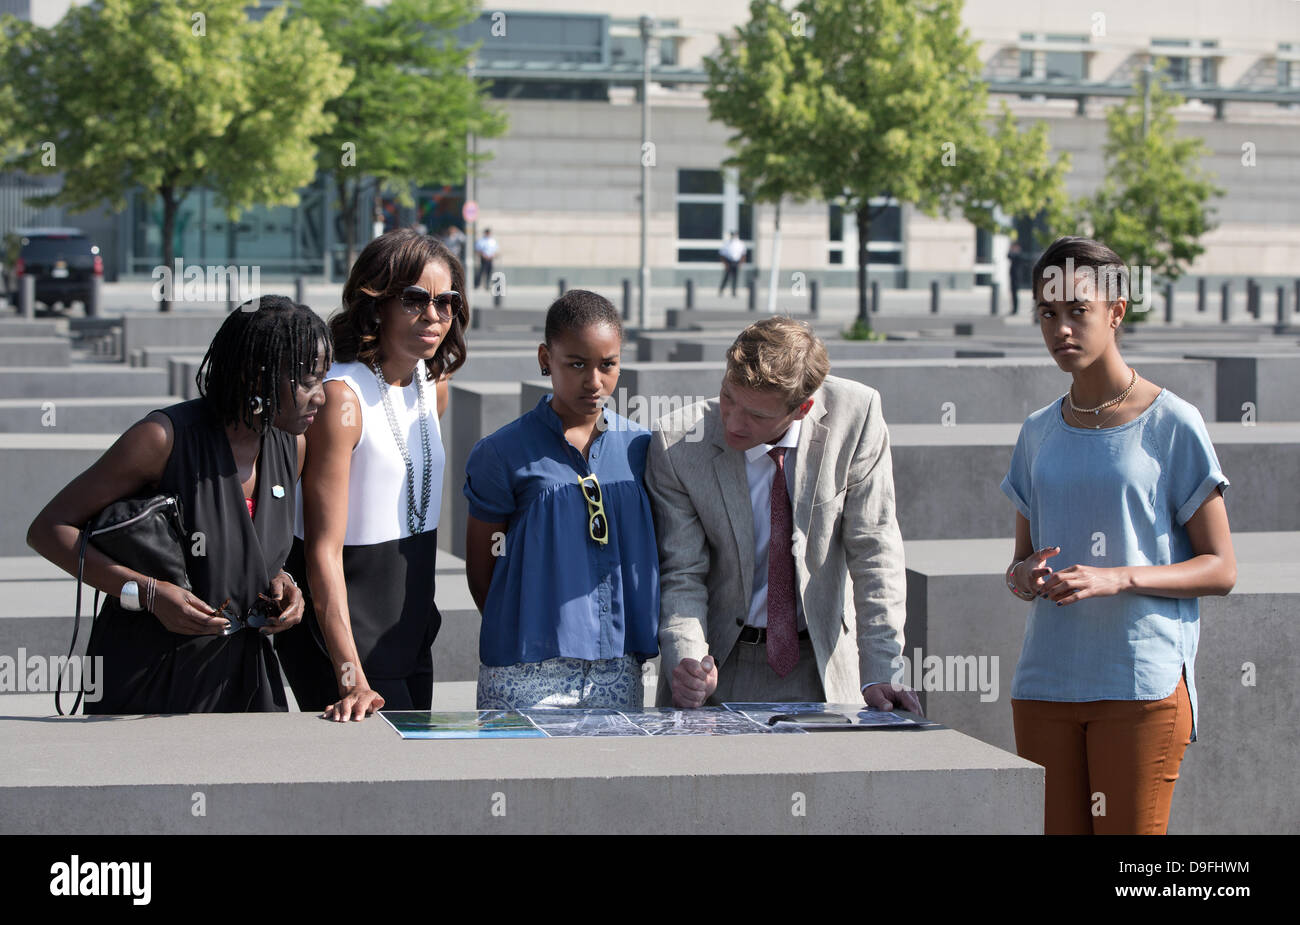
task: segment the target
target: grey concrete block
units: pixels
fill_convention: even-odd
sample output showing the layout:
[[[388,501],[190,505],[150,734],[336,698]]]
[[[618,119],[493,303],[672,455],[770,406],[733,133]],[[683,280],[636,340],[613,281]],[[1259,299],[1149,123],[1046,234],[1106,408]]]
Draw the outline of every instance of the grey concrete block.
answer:
[[[463,491],[466,461],[476,442],[519,416],[519,382],[494,382],[462,383],[455,379],[451,383],[449,410],[442,424],[444,435],[451,434],[447,446],[447,487],[439,529],[450,531],[439,538],[456,556],[463,557],[467,506]]]
[[[832,374],[868,385],[880,392],[885,419],[890,425],[940,423],[948,419],[960,424],[1017,422],[1069,389],[1070,378],[1047,356],[995,358],[903,358],[843,359],[832,362]],[[712,397],[718,394],[725,364],[720,362],[632,363],[625,365],[619,382],[632,394],[664,398],[690,395]],[[1207,361],[1152,357],[1143,361],[1144,374],[1196,406],[1207,420],[1213,419],[1213,366]]]
[[[1296,684],[1300,632],[1291,618],[1300,589],[1300,533],[1234,533],[1239,578],[1231,596],[1201,599],[1201,634],[1196,666],[1199,740],[1188,747],[1175,792],[1170,833],[1300,833],[1300,814],[1292,798],[1294,769],[1300,758],[1300,744],[1288,733],[1300,704],[1300,691]],[[937,656],[953,668],[954,687],[945,676],[943,689],[922,694],[927,716],[1005,750],[1015,750],[1010,695],[1029,605],[1010,596],[1002,578],[1015,544],[1008,540],[950,540],[907,543],[908,601],[905,652],[912,667],[927,656]],[[978,677],[965,668],[970,657],[985,660],[987,678],[996,678],[996,685],[980,686]],[[1256,685],[1243,685],[1243,671],[1248,662],[1256,673]],[[916,679],[914,666],[904,681]]]
[[[984,424],[952,427],[937,425],[894,425],[890,427],[898,521],[905,540],[974,538],[1013,533],[1015,509],[998,487],[1007,472],[1019,429],[1019,424]],[[1253,427],[1208,422],[1207,429],[1230,485],[1224,496],[1232,529],[1249,531],[1300,531],[1300,424],[1261,424]]]
[[[8,759],[0,769],[0,830],[7,834],[172,833],[694,833],[1032,833],[1042,830],[1042,768],[952,730],[790,736],[666,737],[537,740],[403,741],[381,720],[336,725],[306,713],[121,718],[0,719]],[[190,798],[197,789],[206,795],[207,815],[193,816]],[[791,813],[792,793],[804,794],[806,814]]]
[[[68,333],[68,322],[64,319],[38,320],[9,319],[0,319],[0,338],[33,338],[66,337]]]
[[[180,313],[166,314],[162,313],[127,315],[122,318],[122,347],[124,355],[129,356],[132,350],[148,347],[190,347],[197,345],[208,345],[227,316],[227,312],[186,311]]]
[[[197,373],[202,361],[202,357],[169,355],[165,365],[168,389],[174,394],[181,396],[183,400],[187,400],[199,397],[199,393],[196,378]]]
[[[66,337],[0,337],[0,367],[16,367],[67,366],[71,361],[70,343]]]
[[[169,396],[147,396],[145,397],[60,399],[56,400],[22,399],[0,399],[0,433],[120,434],[153,410],[169,406],[179,400]]]
[[[3,475],[5,488],[0,494],[0,556],[26,555],[31,552],[25,541],[27,529],[33,519],[55,494],[102,455],[115,438],[108,435],[7,434],[0,436],[0,471]]]
[[[0,368],[0,399],[15,398],[55,399],[77,397],[122,397],[170,394],[165,373],[160,370],[134,369],[118,364],[85,364],[59,367]]]
[[[1239,422],[1248,416],[1258,421],[1291,421],[1300,420],[1300,354],[1292,350],[1290,354],[1268,355],[1238,355],[1219,353],[1189,353],[1187,358],[1208,360],[1216,365],[1216,421]]]

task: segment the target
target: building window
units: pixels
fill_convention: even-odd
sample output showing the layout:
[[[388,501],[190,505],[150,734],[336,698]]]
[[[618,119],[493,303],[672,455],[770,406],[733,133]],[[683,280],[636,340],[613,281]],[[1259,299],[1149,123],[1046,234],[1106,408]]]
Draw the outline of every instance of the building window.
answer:
[[[1217,85],[1217,58],[1211,55],[1199,55],[1195,52],[1217,49],[1218,43],[1214,40],[1205,40],[1194,43],[1190,40],[1178,39],[1154,38],[1151,42],[1154,57],[1166,57],[1168,61],[1168,79],[1174,84],[1190,84],[1212,86]]]
[[[1087,67],[1086,54],[1082,51],[1047,51],[1045,55],[1046,77],[1052,79],[1081,81],[1087,79]],[[1087,36],[1073,35],[1047,34],[1044,39],[1049,42],[1086,44]]]
[[[752,261],[753,223],[752,205],[746,201],[738,186],[735,172],[731,170],[679,169],[677,179],[677,259],[679,263],[713,263],[719,260],[719,249],[733,230],[751,248],[748,260]]]
[[[869,222],[868,265],[902,265],[901,207],[896,199],[876,196],[869,201]],[[828,264],[857,266],[858,237],[855,217],[851,214],[846,216],[842,205],[833,202],[829,207],[829,229]]]
[[[1034,51],[1022,50],[1019,54],[1019,69],[1021,78],[1034,78]],[[1023,42],[1031,42],[1035,40],[1035,35],[1032,33],[1020,33],[1020,40]]]

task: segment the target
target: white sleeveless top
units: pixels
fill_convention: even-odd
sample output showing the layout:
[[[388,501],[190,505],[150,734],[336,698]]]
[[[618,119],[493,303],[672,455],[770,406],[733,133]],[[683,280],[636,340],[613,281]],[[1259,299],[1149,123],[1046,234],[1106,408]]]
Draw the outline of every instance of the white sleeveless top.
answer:
[[[372,369],[361,362],[334,363],[324,381],[344,381],[360,401],[361,436],[351,455],[348,492],[348,515],[344,546],[372,545],[411,536],[407,520],[408,511],[406,469],[384,407],[379,383]],[[418,416],[417,383],[425,377],[423,360],[417,366],[411,383],[404,388],[389,386],[388,392],[399,427],[404,435],[414,470],[415,501],[419,502],[423,472],[423,454]],[[432,465],[429,505],[422,532],[435,531],[439,522],[444,471],[446,458],[438,421],[435,383],[424,380],[425,404]],[[299,483],[295,536],[304,537],[301,490]]]

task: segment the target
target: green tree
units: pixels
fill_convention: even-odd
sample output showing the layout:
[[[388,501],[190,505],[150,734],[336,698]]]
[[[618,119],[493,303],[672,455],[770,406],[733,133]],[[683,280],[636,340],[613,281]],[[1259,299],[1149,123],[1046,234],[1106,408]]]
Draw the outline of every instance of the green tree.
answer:
[[[354,256],[363,189],[371,180],[376,197],[385,189],[409,205],[411,185],[463,182],[467,172],[467,134],[489,137],[504,133],[505,118],[485,103],[483,87],[468,74],[474,49],[459,47],[453,30],[476,17],[474,0],[394,0],[376,8],[360,0],[298,0],[300,13],[321,26],[328,41],[356,76],[343,94],[329,104],[326,110],[337,117],[332,129],[317,136],[320,168],[333,176],[349,267]]]
[[[1189,264],[1205,250],[1198,239],[1214,227],[1209,199],[1224,194],[1198,162],[1210,151],[1201,137],[1179,137],[1173,110],[1184,102],[1181,96],[1165,89],[1167,61],[1160,58],[1151,77],[1149,108],[1144,102],[1141,84],[1133,97],[1107,111],[1107,141],[1104,150],[1106,177],[1095,193],[1077,200],[1071,227],[1088,229],[1093,237],[1106,243],[1133,267],[1150,267],[1155,283],[1174,282],[1185,273]],[[1152,303],[1153,292],[1138,292],[1135,287],[1126,320],[1141,320]]]
[[[343,90],[352,76],[325,42],[318,26],[306,20],[285,21],[284,8],[273,9],[259,23],[248,19],[245,0],[205,0],[199,13],[185,0],[101,0],[96,5],[75,7],[51,29],[10,20],[4,25],[10,46],[0,66],[0,85],[9,85],[17,102],[16,131],[23,151],[6,159],[5,166],[33,173],[62,173],[62,190],[32,199],[83,211],[104,201],[120,212],[132,187],[161,197],[163,264],[172,267],[177,211],[188,192],[203,186],[216,192],[232,220],[253,204],[297,204],[297,191],[315,176],[315,135],[327,130],[332,120],[323,105]]]
[[[730,38],[723,38],[716,56],[703,61],[711,82],[704,92],[712,119],[739,130],[728,141],[734,152],[725,165],[737,168],[748,202],[775,204],[775,234],[772,272],[775,285],[779,252],[781,204],[786,197],[802,202],[817,190],[816,176],[800,172],[809,169],[808,159],[800,156],[798,150],[805,140],[799,133],[813,112],[815,88],[807,83],[800,72],[803,57],[792,53],[789,43],[800,40],[791,33],[792,20],[776,1],[759,0],[750,4],[751,19]]]
[[[1021,134],[1006,108],[990,131],[987,93],[975,45],[960,22],[961,0],[803,0],[787,11],[775,0],[753,0],[750,24],[723,38],[710,70],[712,95],[717,99],[756,83],[767,88],[766,105],[718,112],[737,133],[738,148],[755,145],[765,154],[772,147],[761,135],[770,132],[782,145],[791,186],[828,201],[841,201],[858,229],[858,322],[867,327],[867,264],[872,198],[889,195],[930,215],[959,213],[980,227],[995,229],[998,210],[1007,215],[1034,214],[1044,207],[1053,214],[1064,207],[1063,177],[1068,168],[1068,156],[1049,163],[1046,130],[1041,124]],[[792,99],[785,105],[775,105],[781,94]],[[763,162],[778,166],[774,153]]]

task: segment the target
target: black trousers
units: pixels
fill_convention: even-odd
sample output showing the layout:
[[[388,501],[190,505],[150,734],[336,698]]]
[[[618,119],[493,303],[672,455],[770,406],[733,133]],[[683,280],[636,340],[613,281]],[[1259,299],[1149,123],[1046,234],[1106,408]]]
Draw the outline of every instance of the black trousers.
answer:
[[[729,280],[730,280],[733,298],[737,295],[738,271],[740,266],[740,262],[727,260],[725,261],[726,267],[718,293],[719,295],[723,294]]]

